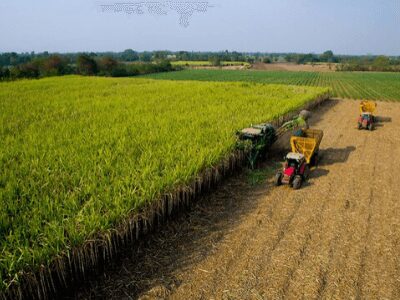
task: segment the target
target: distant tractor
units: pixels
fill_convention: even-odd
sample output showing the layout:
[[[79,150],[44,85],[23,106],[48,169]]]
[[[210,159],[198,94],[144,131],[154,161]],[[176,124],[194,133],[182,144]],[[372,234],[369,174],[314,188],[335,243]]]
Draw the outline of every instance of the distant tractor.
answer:
[[[265,157],[268,149],[277,139],[277,134],[275,128],[271,124],[267,123],[255,125],[237,132],[238,140],[238,148],[247,149],[247,157],[251,168],[254,168],[257,159]]]
[[[278,186],[285,184],[289,185],[295,189],[299,189],[308,178],[310,173],[310,167],[317,164],[318,160],[318,151],[323,135],[323,131],[315,129],[303,129],[301,133],[291,137],[290,143],[292,152],[288,153],[285,157],[285,161],[283,169],[276,174],[275,183]]]
[[[374,125],[376,121],[374,114],[373,114],[375,110],[377,105],[375,102],[369,101],[361,101],[360,106],[360,115],[358,119],[358,129],[367,129],[371,131],[374,129]]]

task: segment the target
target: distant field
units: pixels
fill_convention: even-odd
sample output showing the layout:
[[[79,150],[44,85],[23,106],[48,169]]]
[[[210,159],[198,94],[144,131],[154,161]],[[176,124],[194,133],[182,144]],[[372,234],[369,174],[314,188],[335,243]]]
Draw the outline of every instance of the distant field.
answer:
[[[252,123],[271,120],[296,109],[326,93],[328,89],[277,85],[267,85],[250,83],[196,82],[191,81],[183,82],[129,78],[123,79],[70,76],[0,83],[0,203],[0,291],[6,288],[10,280],[18,280],[21,271],[47,263],[57,255],[63,254],[106,231],[144,205],[159,199],[163,193],[172,192],[178,187],[189,183],[206,168],[216,165],[235,148],[235,131]]]
[[[186,80],[217,81],[249,81],[263,83],[286,84],[295,85],[316,86],[329,87],[332,91],[334,96],[344,98],[385,100],[400,101],[400,73],[355,72],[330,72],[325,73],[309,72],[268,71],[251,71],[209,70],[185,70],[178,72],[153,74],[148,76],[157,79]]]
[[[170,63],[175,66],[212,66],[211,62],[207,61],[174,61]],[[221,62],[222,67],[223,66],[245,66],[249,67],[251,65],[250,64],[246,62],[230,61],[225,61]]]

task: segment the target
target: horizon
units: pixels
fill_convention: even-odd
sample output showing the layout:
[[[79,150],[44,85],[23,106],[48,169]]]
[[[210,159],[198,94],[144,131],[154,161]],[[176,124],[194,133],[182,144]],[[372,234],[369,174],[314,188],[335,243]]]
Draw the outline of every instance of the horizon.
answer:
[[[38,3],[32,3],[27,0],[3,0],[0,6],[0,53],[14,52],[21,53],[42,53],[46,51],[50,53],[119,52],[129,48],[139,52],[148,51],[158,51],[219,52],[223,51],[247,53],[309,53],[318,54],[330,49],[337,55],[356,56],[373,55],[400,56],[400,2],[396,0],[375,1],[371,0],[355,0],[351,3],[341,0],[334,3],[314,0],[272,0],[267,3],[257,0],[247,3],[241,2],[231,3],[227,0],[193,1],[171,1],[161,0],[157,2],[140,1],[140,10],[132,10],[138,8],[138,1],[120,3],[111,1],[99,3],[95,1],[61,0],[56,3],[50,0],[43,0]],[[185,15],[177,13],[176,3],[190,3],[192,10]],[[151,3],[158,3],[156,8],[150,7]],[[204,3],[202,7],[192,6],[199,3]]]
[[[62,51],[51,52],[46,50],[38,52],[34,51],[23,51],[25,52],[8,51],[4,52],[0,51],[0,55],[8,53],[15,53],[19,55],[28,54],[34,53],[34,55],[38,55],[46,53],[49,55],[64,55],[87,54],[93,53],[97,54],[118,53],[122,53],[127,50],[132,50],[138,53],[142,53],[149,52],[147,53],[162,52],[173,53],[173,54],[181,52],[196,53],[223,53],[227,51],[230,53],[237,52],[235,53],[245,54],[278,55],[296,54],[303,55],[311,54],[314,55],[322,55],[326,51],[330,51],[330,48],[322,52],[263,52],[259,51],[243,52],[235,50],[221,50],[214,51],[180,50],[157,49],[155,50],[145,50],[141,51],[130,48],[121,50],[117,50],[91,51],[93,50],[70,52],[60,52]],[[372,53],[362,54],[345,54],[337,53],[333,52],[335,56],[344,57],[372,57],[383,56],[399,58],[400,54],[386,55],[388,54],[376,54]]]

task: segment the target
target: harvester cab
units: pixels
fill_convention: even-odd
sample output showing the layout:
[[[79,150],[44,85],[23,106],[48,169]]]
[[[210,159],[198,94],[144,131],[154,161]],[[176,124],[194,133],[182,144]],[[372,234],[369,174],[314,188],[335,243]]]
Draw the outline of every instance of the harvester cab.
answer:
[[[358,119],[358,129],[364,129],[373,130],[375,121],[374,112],[377,106],[375,102],[369,101],[361,101],[360,106],[360,115]]]
[[[249,128],[242,129],[242,130],[237,132],[238,141],[237,144],[237,148],[247,150],[247,157],[251,168],[254,168],[257,159],[265,157],[268,148],[277,140],[277,136],[275,128],[271,124],[267,123],[262,124],[254,125]]]

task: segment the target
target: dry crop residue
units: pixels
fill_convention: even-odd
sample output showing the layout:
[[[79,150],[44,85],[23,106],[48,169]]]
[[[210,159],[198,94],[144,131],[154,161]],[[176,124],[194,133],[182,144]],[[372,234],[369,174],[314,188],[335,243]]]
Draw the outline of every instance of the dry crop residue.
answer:
[[[378,116],[385,122],[380,122],[374,131],[357,131],[356,124],[359,102],[352,101],[330,100],[314,113],[311,126],[325,130],[320,152],[322,157],[318,168],[312,171],[310,180],[301,190],[295,191],[286,186],[275,188],[270,177],[267,184],[251,187],[243,174],[228,180],[215,192],[202,198],[192,211],[170,223],[165,230],[154,235],[145,243],[138,246],[120,262],[115,264],[99,279],[93,280],[72,296],[89,298],[94,295],[109,298],[133,298],[150,299],[159,298],[182,299],[275,299],[279,298],[374,299],[400,299],[400,187],[398,180],[397,169],[400,163],[400,104],[382,102],[378,104]],[[275,148],[278,159],[284,151],[280,146],[288,143],[281,140]]]
[[[275,71],[281,71],[314,72],[334,72],[336,69],[336,64],[321,63],[317,64],[305,64],[285,63],[256,63],[252,65],[252,69],[256,70]]]

